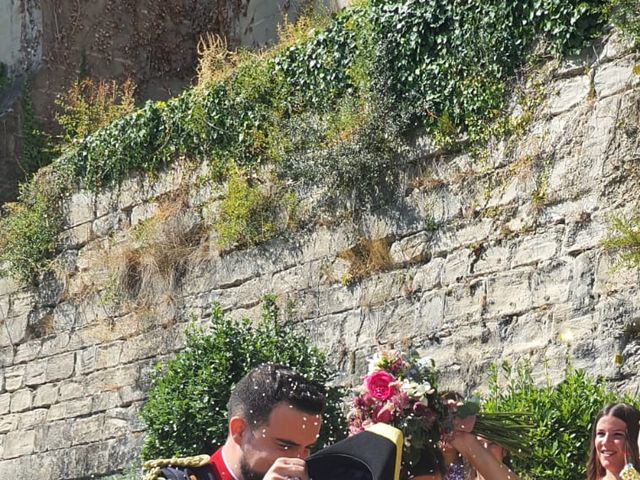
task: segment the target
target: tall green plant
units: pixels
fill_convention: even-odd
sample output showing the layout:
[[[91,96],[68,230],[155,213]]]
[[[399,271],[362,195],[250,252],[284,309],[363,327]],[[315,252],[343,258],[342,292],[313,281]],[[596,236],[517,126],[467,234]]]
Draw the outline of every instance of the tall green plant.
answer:
[[[0,274],[8,275],[25,284],[34,284],[38,275],[45,271],[59,243],[58,235],[61,229],[63,220],[62,201],[70,186],[69,174],[63,170],[57,171],[45,170],[35,177],[32,182],[21,187],[19,202],[5,204],[4,207],[9,213],[0,219],[0,262],[5,268]]]
[[[548,381],[544,386],[537,386],[532,377],[530,364],[524,363],[514,366],[504,363],[500,372],[495,366],[490,381],[490,389],[482,409],[490,412],[509,411],[529,412],[534,428],[529,432],[531,447],[526,455],[513,456],[514,470],[536,480],[553,480],[561,478],[567,480],[584,480],[586,476],[586,464],[593,417],[607,404],[616,401],[625,401],[640,406],[640,399],[635,400],[629,397],[621,397],[608,390],[603,379],[590,377],[580,370],[568,369],[565,379],[555,386]]]
[[[640,267],[640,215],[630,219],[619,217],[613,217],[610,221],[608,237],[603,240],[602,245],[605,250],[616,255],[622,264],[629,267]]]
[[[307,337],[295,333],[278,319],[278,313],[273,297],[265,299],[262,321],[254,328],[248,320],[234,322],[224,315],[219,305],[214,305],[208,328],[190,327],[186,337],[186,347],[164,366],[158,366],[147,401],[140,414],[148,430],[142,453],[144,458],[170,457],[174,455],[189,455],[212,452],[226,440],[228,430],[226,404],[234,384],[253,367],[264,362],[275,362],[291,366],[313,380],[327,385],[335,374],[327,367],[324,354],[310,344]],[[335,387],[326,387],[327,408],[318,445],[337,440],[345,435],[346,423],[340,407],[341,390]]]

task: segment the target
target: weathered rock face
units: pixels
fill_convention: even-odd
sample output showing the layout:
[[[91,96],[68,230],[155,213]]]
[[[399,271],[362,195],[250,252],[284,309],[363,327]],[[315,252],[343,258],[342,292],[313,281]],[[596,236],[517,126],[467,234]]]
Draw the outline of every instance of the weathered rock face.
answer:
[[[484,163],[463,155],[444,159],[422,146],[422,173],[407,176],[402,200],[353,224],[319,227],[250,249],[221,255],[181,240],[190,255],[178,255],[170,242],[134,243],[130,228],[146,219],[166,225],[163,238],[178,238],[216,210],[216,198],[208,186],[197,186],[198,169],[179,165],[152,181],[135,177],[116,192],[78,192],[68,200],[67,249],[58,257],[58,275],[45,278],[37,292],[24,291],[7,279],[0,281],[0,469],[7,478],[70,479],[104,475],[122,468],[137,455],[145,432],[136,415],[145,398],[151,367],[181,347],[183,327],[190,317],[205,318],[215,300],[235,316],[257,316],[262,295],[277,294],[289,318],[329,353],[346,383],[357,381],[376,345],[409,343],[437,361],[444,385],[463,390],[483,389],[492,362],[529,358],[539,379],[547,373],[554,382],[562,379],[568,354],[575,366],[609,379],[614,387],[631,392],[640,387],[640,360],[638,272],[612,268],[614,261],[600,249],[610,215],[634,212],[640,195],[637,161],[639,155],[640,81],[631,71],[638,55],[622,54],[609,42],[596,57],[560,66],[545,89],[549,92],[538,118],[521,138],[492,147]],[[390,247],[383,270],[351,283],[347,252],[361,239],[384,239]],[[615,353],[622,354],[622,366],[614,362]]]

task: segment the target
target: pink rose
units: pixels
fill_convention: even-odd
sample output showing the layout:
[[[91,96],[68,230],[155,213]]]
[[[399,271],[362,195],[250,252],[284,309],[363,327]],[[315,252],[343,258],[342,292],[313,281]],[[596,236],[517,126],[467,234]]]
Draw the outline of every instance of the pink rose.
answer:
[[[379,370],[372,373],[365,378],[365,385],[371,396],[380,401],[385,401],[391,397],[395,391],[396,387],[393,383],[396,379],[391,374],[383,370]]]

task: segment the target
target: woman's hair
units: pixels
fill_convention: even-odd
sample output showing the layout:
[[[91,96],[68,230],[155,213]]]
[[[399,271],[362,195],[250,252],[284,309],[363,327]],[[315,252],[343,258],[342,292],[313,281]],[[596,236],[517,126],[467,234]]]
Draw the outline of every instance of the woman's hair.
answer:
[[[598,421],[605,416],[613,416],[623,421],[626,426],[626,441],[627,457],[629,461],[637,470],[640,469],[640,462],[637,442],[639,430],[640,412],[634,407],[624,403],[616,403],[605,406],[596,416],[593,421],[589,456],[587,464],[587,480],[598,480],[605,476],[606,473],[604,468],[600,463],[595,445]]]

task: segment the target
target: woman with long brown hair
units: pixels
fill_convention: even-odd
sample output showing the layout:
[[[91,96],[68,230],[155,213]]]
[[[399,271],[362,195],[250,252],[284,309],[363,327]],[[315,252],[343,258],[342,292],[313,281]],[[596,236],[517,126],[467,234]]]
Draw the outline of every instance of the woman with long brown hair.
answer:
[[[640,470],[640,441],[639,437],[640,421],[640,411],[630,405],[623,403],[615,403],[607,406],[597,414],[594,420],[591,437],[589,458],[587,464],[587,480],[618,480],[625,465],[631,464],[636,470]]]

